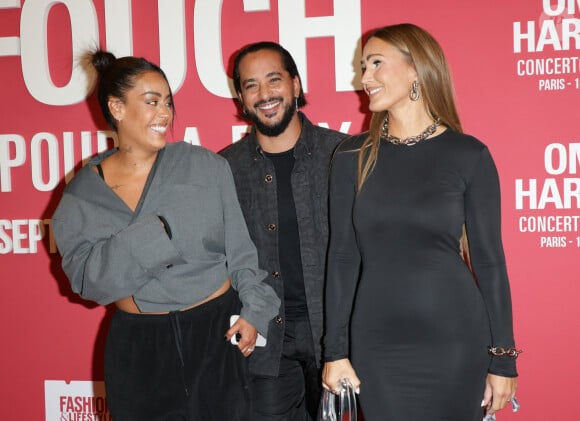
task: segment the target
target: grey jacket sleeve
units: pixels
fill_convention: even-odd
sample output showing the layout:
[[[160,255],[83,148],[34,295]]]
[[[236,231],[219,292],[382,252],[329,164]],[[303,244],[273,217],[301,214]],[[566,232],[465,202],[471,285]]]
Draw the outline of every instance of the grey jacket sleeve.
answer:
[[[225,159],[223,160],[224,168],[220,188],[224,212],[225,246],[228,271],[233,287],[238,293],[243,306],[241,312],[241,316],[255,327],[263,336],[267,335],[269,321],[276,315],[280,306],[280,300],[272,288],[263,281],[268,274],[263,270],[259,269],[257,251],[249,235],[243,215],[238,201],[233,178],[229,165]]]
[[[125,297],[133,295],[149,278],[146,273],[154,269],[185,262],[168,237],[158,217],[150,215],[141,219],[113,234],[106,234],[105,229],[98,229],[95,220],[107,218],[106,214],[97,214],[93,207],[73,195],[65,193],[52,219],[52,225],[57,246],[62,257],[62,266],[71,283],[73,291],[79,294],[84,298],[105,305]]]

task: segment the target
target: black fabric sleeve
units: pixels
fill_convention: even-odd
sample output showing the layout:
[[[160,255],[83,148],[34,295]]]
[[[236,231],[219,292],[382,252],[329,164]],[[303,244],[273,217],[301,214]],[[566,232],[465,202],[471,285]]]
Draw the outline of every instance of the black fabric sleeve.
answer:
[[[334,157],[331,171],[329,197],[329,211],[330,233],[327,270],[325,309],[326,313],[326,332],[324,342],[324,360],[328,362],[348,357],[349,347],[349,324],[358,277],[361,260],[353,224],[353,209],[357,193],[356,180],[356,166],[358,151],[344,150],[338,150]]]
[[[475,275],[486,306],[490,322],[492,341],[489,345],[500,346],[505,348],[514,346],[511,297],[501,236],[501,211],[499,179],[496,168],[488,149],[483,147],[479,160],[469,181],[466,192],[465,203],[466,226],[473,270]],[[493,357],[489,369],[489,373],[509,377],[517,376],[515,359],[504,356]]]

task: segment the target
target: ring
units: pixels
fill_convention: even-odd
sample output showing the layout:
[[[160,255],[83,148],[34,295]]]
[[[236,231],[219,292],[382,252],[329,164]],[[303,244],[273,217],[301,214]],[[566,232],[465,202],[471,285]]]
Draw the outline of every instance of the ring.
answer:
[[[247,352],[248,351],[249,352],[253,352],[254,350],[254,348],[248,348]]]

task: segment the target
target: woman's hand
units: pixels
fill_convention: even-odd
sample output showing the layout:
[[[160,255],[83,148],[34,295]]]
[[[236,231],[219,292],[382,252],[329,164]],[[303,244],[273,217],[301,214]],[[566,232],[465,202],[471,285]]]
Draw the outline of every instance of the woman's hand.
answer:
[[[226,339],[229,341],[235,334],[239,333],[241,337],[238,341],[238,347],[244,356],[247,357],[252,353],[255,347],[258,333],[254,326],[252,325],[244,319],[240,317],[230,328],[226,333]]]
[[[486,386],[482,403],[482,407],[486,407],[486,414],[492,414],[499,410],[504,408],[508,402],[510,402],[515,396],[517,385],[517,378],[504,377],[492,374],[488,374],[486,381]]]
[[[325,362],[322,375],[322,384],[324,388],[338,394],[341,379],[348,379],[357,394],[360,392],[360,385],[361,383],[354,370],[349,360],[347,358],[329,362]]]

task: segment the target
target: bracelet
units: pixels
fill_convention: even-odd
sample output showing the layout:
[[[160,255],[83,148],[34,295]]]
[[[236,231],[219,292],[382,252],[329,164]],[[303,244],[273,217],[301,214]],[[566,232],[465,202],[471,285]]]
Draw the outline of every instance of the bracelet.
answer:
[[[491,346],[487,348],[490,355],[497,356],[501,356],[505,355],[511,358],[517,359],[515,358],[517,358],[519,354],[523,352],[523,350],[517,350],[516,348],[512,347],[508,348],[504,348],[500,346]]]

